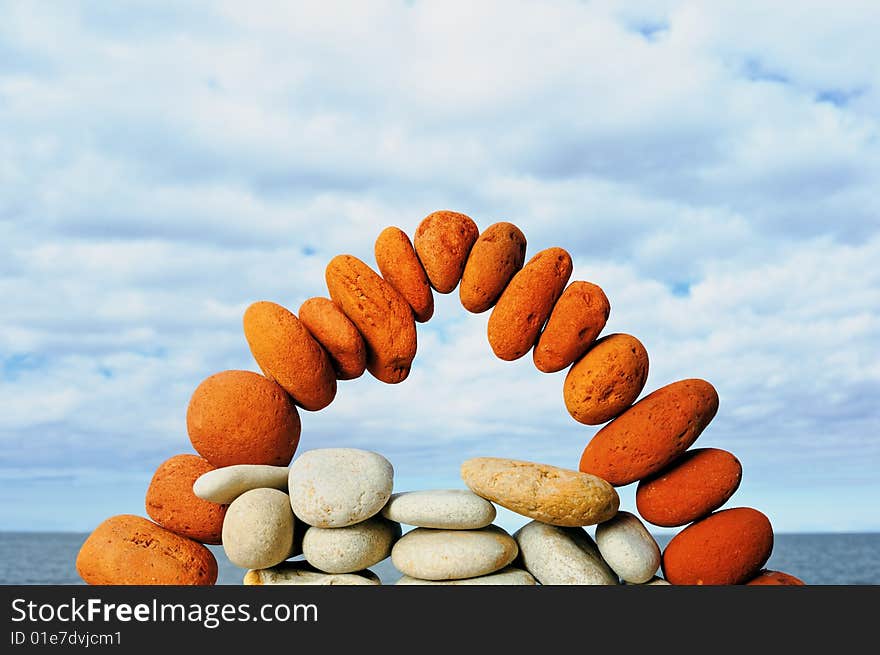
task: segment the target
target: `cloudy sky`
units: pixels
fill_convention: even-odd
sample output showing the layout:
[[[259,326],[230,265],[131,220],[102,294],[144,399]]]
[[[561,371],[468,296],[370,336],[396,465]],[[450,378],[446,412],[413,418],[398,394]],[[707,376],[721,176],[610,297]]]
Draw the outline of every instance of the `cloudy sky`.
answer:
[[[337,253],[351,253],[373,264],[372,243],[383,227],[396,224],[411,234],[424,216],[438,208],[466,212],[483,228],[499,220],[513,221],[527,234],[529,255],[552,245],[569,249],[576,263],[574,277],[602,285],[613,306],[606,332],[629,332],[643,341],[652,361],[646,392],[683,377],[704,377],[720,391],[720,411],[697,444],[730,449],[744,464],[743,484],[731,503],[764,510],[779,531],[879,530],[880,394],[880,81],[877,2],[799,4],[652,2],[570,2],[172,3],[138,2],[37,4],[5,0],[0,34],[0,529],[90,529],[112,513],[143,513],[143,493],[155,467],[172,454],[191,451],[184,423],[189,395],[202,378],[226,368],[256,369],[240,330],[246,305],[265,298],[295,309],[307,297],[326,294],[323,267]],[[344,445],[382,451],[395,465],[397,489],[460,486],[458,466],[467,456],[504,456],[574,467],[594,430],[570,419],[561,400],[564,372],[545,376],[526,357],[511,364],[494,359],[485,336],[488,314],[468,315],[454,294],[440,297],[434,320],[419,328],[419,350],[410,379],[391,387],[368,377],[341,384],[335,403],[318,413],[303,412],[302,449]],[[624,488],[623,508],[634,509],[632,488]]]

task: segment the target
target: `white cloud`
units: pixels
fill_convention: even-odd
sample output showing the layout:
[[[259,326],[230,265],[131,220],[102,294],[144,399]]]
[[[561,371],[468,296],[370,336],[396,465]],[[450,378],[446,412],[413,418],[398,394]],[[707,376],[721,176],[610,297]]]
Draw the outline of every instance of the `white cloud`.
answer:
[[[573,252],[577,277],[602,285],[612,302],[609,330],[630,332],[643,340],[652,359],[648,390],[682,377],[702,376],[717,384],[722,410],[700,441],[735,451],[746,467],[744,498],[766,493],[768,506],[782,508],[798,490],[815,489],[817,469],[847,514],[833,525],[879,527],[846,494],[878,483],[869,463],[877,460],[880,319],[878,89],[873,3],[803,4],[793,13],[755,4],[650,3],[388,3],[280,3],[162,8],[148,2],[101,9],[69,3],[36,16],[33,4],[12,2],[0,27],[0,122],[11,127],[0,132],[0,298],[0,443],[6,452],[0,472],[70,468],[129,471],[137,480],[170,454],[189,449],[183,417],[190,392],[203,377],[223,368],[254,368],[241,332],[240,315],[251,301],[270,298],[295,310],[306,297],[326,294],[322,268],[335,253],[350,252],[372,263],[373,238],[388,224],[413,232],[423,215],[444,207],[470,213],[482,227],[501,219],[518,223],[529,239],[529,253],[558,244]],[[592,431],[568,418],[561,400],[562,375],[539,375],[528,357],[511,364],[493,359],[485,337],[486,316],[467,316],[453,295],[438,299],[437,317],[419,331],[419,354],[410,380],[393,388],[365,378],[343,384],[330,410],[303,414],[303,448],[348,444],[385,451],[406,480],[451,480],[466,456],[496,454],[573,466]],[[788,528],[816,525],[800,513]]]

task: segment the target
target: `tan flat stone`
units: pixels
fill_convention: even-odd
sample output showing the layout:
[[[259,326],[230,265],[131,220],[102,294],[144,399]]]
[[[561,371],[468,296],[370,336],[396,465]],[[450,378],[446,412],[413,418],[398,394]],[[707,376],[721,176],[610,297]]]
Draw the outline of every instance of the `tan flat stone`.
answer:
[[[482,457],[467,460],[462,464],[461,475],[465,483],[474,493],[524,516],[549,524],[570,527],[593,525],[609,519],[615,515],[619,506],[619,495],[609,483],[594,475],[544,464],[502,458]]]

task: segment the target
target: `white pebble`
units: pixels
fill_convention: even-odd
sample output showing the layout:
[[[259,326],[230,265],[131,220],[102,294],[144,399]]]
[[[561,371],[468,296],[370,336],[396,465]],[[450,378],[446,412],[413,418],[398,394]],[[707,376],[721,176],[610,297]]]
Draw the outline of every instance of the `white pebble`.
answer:
[[[491,524],[496,516],[496,510],[493,504],[468,490],[456,489],[454,490],[429,490],[405,492],[394,494],[382,510],[382,515],[391,520],[414,526],[439,529],[479,529]]]
[[[291,465],[288,484],[292,509],[297,517],[309,525],[325,528],[336,528],[349,526],[363,521],[378,513],[386,503],[391,495],[393,483],[393,467],[387,459],[375,452],[349,448],[328,448],[308,451],[299,456]]]

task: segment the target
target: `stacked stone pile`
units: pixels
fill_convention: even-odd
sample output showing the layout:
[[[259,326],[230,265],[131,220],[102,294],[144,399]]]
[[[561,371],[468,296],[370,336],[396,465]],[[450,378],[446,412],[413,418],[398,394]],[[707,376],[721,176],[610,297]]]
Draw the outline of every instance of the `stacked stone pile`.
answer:
[[[535,584],[534,579],[526,572],[510,566],[518,554],[517,544],[507,532],[492,523],[496,516],[496,509],[492,503],[467,490],[431,490],[396,494],[383,510],[383,515],[408,525],[417,526],[394,545],[391,562],[405,575],[396,583],[401,585],[454,584]]]
[[[401,584],[655,584],[658,566],[672,584],[798,584],[794,576],[762,569],[773,548],[773,530],[766,515],[751,507],[722,508],[739,487],[743,471],[735,455],[717,448],[690,448],[718,412],[719,397],[711,383],[701,379],[680,379],[639,398],[647,381],[650,360],[643,344],[629,333],[602,334],[612,307],[602,288],[588,281],[571,281],[572,257],[562,247],[545,248],[526,261],[526,238],[516,226],[502,221],[480,231],[470,216],[441,210],[424,218],[411,239],[396,226],[382,230],[374,245],[378,272],[353,254],[337,255],[326,266],[327,297],[308,298],[295,313],[273,301],[254,302],[243,314],[244,336],[261,373],[233,370],[210,375],[193,391],[185,421],[194,454],[176,455],[159,466],[145,495],[148,519],[126,514],[112,517],[96,528],[79,553],[76,566],[85,582],[96,584],[214,584],[217,562],[204,544],[222,544],[229,560],[245,569],[248,584],[377,584],[368,568],[387,557],[405,574]],[[432,319],[435,293],[450,293],[458,288],[462,306],[471,313],[490,311],[486,335],[494,356],[510,362],[531,353],[536,370],[549,374],[567,370],[561,390],[565,408],[577,423],[601,427],[583,449],[577,471],[528,462],[490,458],[468,459],[461,472],[468,491],[392,493],[393,469],[381,454],[355,449],[312,449],[294,458],[301,437],[300,411],[320,411],[332,405],[339,383],[368,373],[389,386],[407,379],[417,350],[416,324]],[[683,527],[660,556],[656,543],[635,513],[620,512],[616,487],[638,483],[635,508],[644,520],[662,527]],[[531,520],[512,536],[493,524],[494,502]],[[415,528],[401,538],[401,523]],[[596,526],[594,541],[584,526]]]

